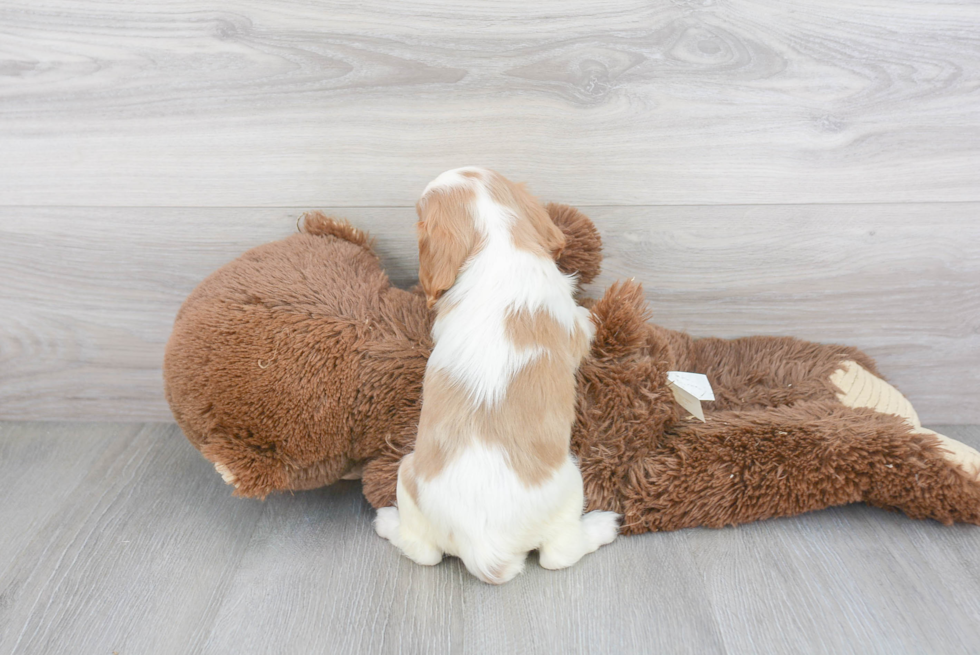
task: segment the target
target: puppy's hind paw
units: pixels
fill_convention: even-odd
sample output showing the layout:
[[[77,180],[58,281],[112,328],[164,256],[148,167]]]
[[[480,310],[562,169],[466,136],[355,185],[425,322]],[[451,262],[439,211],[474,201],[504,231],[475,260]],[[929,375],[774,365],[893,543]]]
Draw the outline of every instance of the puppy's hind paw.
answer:
[[[582,516],[582,526],[590,547],[594,550],[613,541],[619,533],[619,522],[621,517],[617,513],[606,511],[592,511]]]
[[[397,537],[400,525],[400,519],[397,507],[386,507],[378,510],[377,515],[374,521],[374,526],[377,534],[383,538],[392,541]]]

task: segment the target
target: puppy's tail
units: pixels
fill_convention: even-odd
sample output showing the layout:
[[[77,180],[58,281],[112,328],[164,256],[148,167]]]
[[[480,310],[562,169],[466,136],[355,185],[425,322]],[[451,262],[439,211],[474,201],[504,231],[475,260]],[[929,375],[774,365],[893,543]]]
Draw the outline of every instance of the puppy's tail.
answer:
[[[460,557],[468,570],[475,576],[482,581],[489,584],[498,585],[508,582],[519,574],[524,568],[526,553],[506,553],[485,545],[461,549]]]
[[[319,211],[310,211],[302,215],[298,222],[298,228],[300,232],[315,236],[332,236],[349,242],[369,250],[373,248],[373,238],[367,233],[354,227],[346,220],[329,217]]]

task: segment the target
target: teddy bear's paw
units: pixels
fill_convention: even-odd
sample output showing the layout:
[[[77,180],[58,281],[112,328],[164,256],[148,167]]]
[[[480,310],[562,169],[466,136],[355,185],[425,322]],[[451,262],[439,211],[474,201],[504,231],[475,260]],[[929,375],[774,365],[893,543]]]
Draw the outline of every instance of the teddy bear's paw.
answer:
[[[609,544],[615,539],[619,532],[620,515],[607,511],[592,511],[582,516],[582,527],[588,541],[591,552],[603,545]]]
[[[400,527],[400,519],[397,507],[386,507],[378,510],[374,523],[375,530],[378,535],[390,541],[395,541]]]
[[[915,433],[931,435],[937,438],[944,458],[954,464],[975,481],[980,483],[980,452],[965,444],[926,428],[920,428],[914,429]]]
[[[237,487],[237,478],[226,465],[219,463],[215,463],[214,467],[217,472],[225,483]]]
[[[923,427],[911,403],[895,388],[854,361],[849,360],[841,363],[839,369],[832,374],[830,380],[840,390],[837,395],[842,404],[854,408],[869,408],[881,413],[892,414],[904,419],[914,433],[931,435],[938,439],[943,457],[955,465],[974,480],[980,482],[980,453],[967,445]]]
[[[915,429],[922,426],[911,403],[895,388],[854,361],[848,360],[841,362],[839,369],[831,375],[830,380],[839,390],[837,396],[841,403],[850,408],[869,408],[881,413],[896,415],[902,418]]]

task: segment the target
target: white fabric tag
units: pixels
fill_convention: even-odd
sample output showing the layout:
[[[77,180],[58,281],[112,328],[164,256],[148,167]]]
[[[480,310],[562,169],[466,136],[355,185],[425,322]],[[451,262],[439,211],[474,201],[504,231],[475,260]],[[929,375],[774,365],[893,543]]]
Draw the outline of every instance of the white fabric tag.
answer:
[[[703,422],[705,421],[700,401],[709,401],[714,400],[714,395],[706,375],[686,372],[670,371],[667,374],[668,384],[676,400],[680,405],[694,416]]]

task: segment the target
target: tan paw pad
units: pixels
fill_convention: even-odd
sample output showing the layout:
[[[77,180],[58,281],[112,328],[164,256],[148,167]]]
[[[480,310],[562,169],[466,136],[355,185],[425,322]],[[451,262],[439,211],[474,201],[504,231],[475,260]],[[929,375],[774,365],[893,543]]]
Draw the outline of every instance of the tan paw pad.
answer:
[[[216,463],[214,465],[215,470],[220,474],[225,483],[237,487],[237,477],[224,464]]]
[[[881,413],[891,414],[901,417],[913,428],[916,433],[932,435],[939,439],[945,458],[976,479],[980,480],[980,452],[960,442],[922,427],[916,412],[909,401],[895,388],[854,361],[849,360],[841,363],[840,368],[831,375],[830,380],[841,391],[836,395],[843,405],[854,408],[869,408]]]
[[[849,360],[841,363],[840,368],[831,375],[830,380],[840,391],[836,396],[844,405],[854,408],[870,408],[882,413],[892,414],[902,417],[911,425],[917,428],[921,426],[917,414],[909,401],[895,388],[854,361]]]

